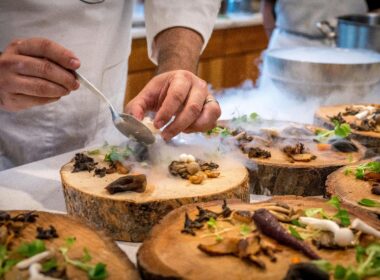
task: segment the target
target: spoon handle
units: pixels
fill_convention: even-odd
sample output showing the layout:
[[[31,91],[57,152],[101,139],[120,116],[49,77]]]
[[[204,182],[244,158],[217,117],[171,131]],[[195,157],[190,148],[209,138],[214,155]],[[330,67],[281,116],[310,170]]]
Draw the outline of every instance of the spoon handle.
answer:
[[[79,82],[83,85],[93,93],[94,93],[101,97],[109,106],[113,119],[115,119],[119,117],[117,112],[110,101],[109,100],[105,95],[81,74],[77,72],[75,72],[75,74]]]

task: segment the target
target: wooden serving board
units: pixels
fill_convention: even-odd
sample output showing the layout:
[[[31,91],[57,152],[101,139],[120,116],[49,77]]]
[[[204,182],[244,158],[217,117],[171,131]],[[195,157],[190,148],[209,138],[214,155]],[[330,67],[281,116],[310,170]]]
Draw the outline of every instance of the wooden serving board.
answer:
[[[315,112],[314,119],[314,124],[330,129],[334,128],[334,125],[329,118],[336,115],[341,112],[345,112],[345,108],[350,106],[353,104],[344,104],[341,105],[321,107]],[[372,131],[361,131],[352,129],[352,138],[358,141],[369,149],[368,153],[371,155],[380,153],[380,133]],[[344,119],[348,118],[343,116]]]
[[[366,198],[379,202],[380,202],[380,196],[371,193],[371,184],[367,181],[361,180],[356,178],[354,174],[355,172],[346,175],[346,168],[354,168],[360,164],[366,163],[372,160],[361,161],[361,162],[344,167],[341,168],[329,175],[326,183],[327,189],[327,193],[330,195],[336,195],[342,199],[345,202],[353,207],[360,208],[373,213],[380,215],[380,208],[376,207],[368,207],[357,204],[361,199]]]
[[[46,229],[51,225],[55,227],[59,236],[60,237],[48,240],[44,240],[47,249],[55,249],[57,252],[60,246],[65,246],[65,239],[69,237],[75,237],[76,241],[70,249],[68,255],[74,259],[80,259],[83,254],[83,249],[87,248],[92,257],[91,263],[95,264],[100,262],[105,264],[109,275],[107,279],[139,279],[137,271],[134,266],[128,258],[114,242],[102,232],[96,231],[85,225],[79,220],[71,217],[67,215],[36,211],[34,213],[38,215],[36,222],[27,224],[26,228],[23,229],[20,237],[15,239],[12,246],[17,247],[23,242],[30,242],[36,239],[36,228],[39,227]],[[68,279],[88,279],[86,272],[78,269],[68,264],[66,271]],[[12,217],[20,213],[25,213],[28,211],[7,211]]]
[[[256,165],[248,167],[250,175],[250,192],[254,194],[265,194],[269,191],[271,195],[292,195],[313,196],[325,194],[325,182],[328,175],[340,167],[363,159],[366,151],[365,147],[354,141],[354,144],[359,148],[358,152],[348,153],[337,152],[332,150],[324,151],[319,151],[314,141],[311,138],[301,141],[317,158],[309,162],[290,162],[288,156],[280,149],[288,143],[286,138],[279,146],[272,147],[258,146],[261,148],[271,152],[271,158],[249,158]],[[318,127],[310,125],[305,125],[281,121],[281,125],[293,125],[302,126],[311,131],[315,131]],[[222,121],[221,125],[229,127],[229,121]],[[276,120],[272,123],[276,125]]]
[[[219,178],[207,179],[200,185],[192,184],[187,180],[172,175],[166,170],[144,170],[147,177],[147,187],[145,193],[129,192],[119,193],[111,195],[104,189],[108,184],[123,176],[116,173],[107,175],[102,178],[94,177],[92,173],[84,172],[72,173],[73,161],[65,165],[60,170],[67,210],[69,214],[80,218],[96,228],[105,230],[113,239],[140,243],[145,238],[152,227],[163,217],[172,210],[185,204],[222,199],[234,198],[249,202],[248,170],[240,163],[229,158],[218,161],[220,174]],[[96,161],[103,161],[97,157]]]
[[[138,267],[143,279],[243,279],[268,280],[283,279],[294,258],[299,258],[301,262],[310,260],[301,253],[288,247],[276,244],[282,251],[275,254],[278,262],[266,262],[267,268],[263,270],[234,256],[210,256],[201,251],[196,247],[201,243],[215,244],[215,237],[201,237],[199,233],[195,236],[180,233],[183,226],[185,213],[189,214],[190,218],[194,218],[197,212],[195,205],[186,205],[170,213],[157,225],[153,229],[150,235],[140,248],[137,255]],[[280,201],[296,208],[322,208],[328,213],[332,214],[336,212],[325,200],[318,198],[306,198],[294,196],[274,197],[271,201]],[[344,250],[334,250],[318,249],[310,243],[309,244],[322,258],[332,262],[346,265],[355,263],[355,247]],[[380,230],[380,222],[363,211],[342,204],[352,217],[358,217]],[[262,203],[248,204],[237,202],[229,202],[229,207],[233,210],[251,210],[258,209]],[[198,204],[202,207],[214,211],[220,211],[221,201]]]

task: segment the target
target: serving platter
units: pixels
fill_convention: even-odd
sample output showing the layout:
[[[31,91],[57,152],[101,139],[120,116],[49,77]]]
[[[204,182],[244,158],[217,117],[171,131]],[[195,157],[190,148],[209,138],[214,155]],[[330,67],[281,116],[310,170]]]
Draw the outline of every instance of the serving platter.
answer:
[[[322,129],[316,126],[284,121],[268,120],[259,120],[240,122],[233,120],[227,120],[219,122],[220,127],[228,130],[237,141],[239,147],[249,159],[252,164],[248,166],[250,177],[250,192],[254,194],[279,195],[299,195],[308,196],[321,195],[325,194],[325,182],[328,175],[340,167],[363,159],[365,154],[366,149],[362,145],[355,141],[351,141],[358,150],[350,152],[342,152],[334,149],[330,144],[317,142],[317,132]],[[284,151],[285,147],[302,150],[305,155],[310,156],[305,160],[299,160],[295,159]],[[261,156],[262,151],[267,152],[269,156]]]
[[[367,167],[372,164],[378,162],[377,165],[380,166],[380,162],[373,159],[369,159],[341,168],[329,175],[326,183],[328,195],[335,195],[341,198],[346,203],[353,207],[360,208],[366,211],[376,214],[380,216],[380,192],[372,189],[378,188],[380,178],[379,171],[372,173],[379,177],[378,181],[367,179],[360,175],[366,173]],[[371,201],[375,202],[375,205],[372,205]],[[364,199],[364,203],[360,202]]]
[[[149,167],[139,167],[140,163],[134,162],[134,166],[127,176],[134,178],[141,176],[146,177],[146,186],[140,191],[126,191],[112,194],[105,188],[117,180],[127,175],[116,172],[100,177],[95,175],[93,171],[74,172],[74,160],[64,165],[60,171],[67,210],[70,215],[80,218],[95,228],[103,230],[114,239],[123,241],[140,242],[145,238],[150,230],[161,218],[174,209],[186,204],[222,199],[233,198],[249,202],[248,173],[243,164],[230,157],[224,157],[217,160],[219,174],[218,178],[206,179],[197,185],[180,177],[170,174],[168,166],[159,168]],[[105,161],[104,155],[95,155],[93,158],[99,169],[109,167],[109,162]]]
[[[193,227],[194,235],[186,229],[186,216],[194,223],[201,216],[200,211],[212,211],[220,214],[223,206],[223,201],[215,202],[201,203],[194,205],[186,205],[171,212],[157,225],[153,229],[138,251],[137,257],[138,267],[143,279],[294,279],[292,278],[285,278],[291,265],[310,263],[311,259],[302,252],[289,247],[263,233],[256,223],[253,223],[252,217],[264,208],[273,213],[277,210],[283,211],[282,207],[294,208],[295,213],[309,209],[323,209],[325,215],[334,215],[338,210],[322,198],[305,198],[297,196],[277,196],[268,201],[251,204],[247,204],[236,201],[227,201],[227,207],[233,212],[227,217],[219,217],[213,220],[209,219],[200,229]],[[302,242],[308,246],[317,256],[333,265],[339,264],[343,266],[355,265],[355,247],[347,247],[343,249],[319,248],[306,237]],[[339,208],[347,210],[352,222],[357,217],[378,230],[380,229],[380,221],[372,217],[365,212],[342,203]],[[271,253],[261,251],[253,256],[238,256],[241,252],[245,241],[258,235],[260,235],[261,247],[270,249]],[[235,219],[235,213],[241,211],[249,211],[252,216],[248,216],[248,221],[244,222],[240,219]],[[373,236],[362,238],[359,244],[366,246],[368,242],[378,242],[379,238]],[[289,221],[280,225],[286,229],[292,228],[302,232],[299,227]],[[240,239],[237,253],[231,249],[232,244],[236,238]],[[270,222],[261,221],[265,224],[270,224]],[[311,278],[297,278],[301,279],[313,279]],[[365,279],[376,279],[369,277]]]
[[[67,255],[71,260],[80,261],[85,265],[94,267],[98,264],[104,264],[106,272],[104,277],[99,276],[99,279],[139,279],[138,274],[133,264],[114,242],[102,232],[96,231],[85,225],[79,220],[63,214],[51,213],[39,211],[34,211],[30,212],[26,211],[13,210],[11,211],[0,211],[1,246],[8,249],[8,258],[21,261],[27,258],[19,253],[23,245],[23,253],[31,254],[43,245],[47,251],[53,252],[52,257],[43,259],[39,263],[43,265],[46,262],[53,259],[57,262],[61,276],[54,276],[58,279],[90,279],[88,272],[64,260],[62,250],[67,250]],[[29,279],[30,273],[28,268],[18,269],[19,262],[12,269],[5,273],[1,279]],[[53,269],[52,273],[58,273]],[[86,254],[86,260],[83,259]],[[15,234],[16,227],[18,229]],[[51,226],[54,228],[53,232]]]
[[[344,121],[350,124],[352,129],[352,138],[356,140],[368,148],[368,156],[372,156],[380,153],[380,130],[375,130],[364,127],[365,128],[360,128],[360,120],[355,115],[361,112],[355,113],[349,108],[364,108],[365,111],[367,106],[373,107],[374,111],[380,112],[380,104],[356,104],[354,105],[344,104],[341,105],[329,106],[320,107],[315,113],[314,118],[314,124],[325,127],[329,129],[333,128],[334,126],[333,120],[338,117],[340,122]],[[363,120],[373,114],[358,116],[363,118]],[[378,129],[380,129],[380,124],[378,124]]]

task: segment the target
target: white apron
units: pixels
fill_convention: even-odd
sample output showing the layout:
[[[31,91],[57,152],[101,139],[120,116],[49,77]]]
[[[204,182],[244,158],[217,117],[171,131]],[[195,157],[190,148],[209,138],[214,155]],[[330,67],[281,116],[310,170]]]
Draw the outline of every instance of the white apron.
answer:
[[[118,110],[122,110],[127,74],[127,64],[131,42],[131,25],[133,5],[133,0],[109,0],[96,4],[87,4],[79,0],[0,0],[0,50],[4,49],[13,38],[45,37],[57,42],[74,52],[81,60],[80,72],[104,92]],[[120,134],[113,126],[107,106],[85,88],[80,89],[54,103],[15,113],[0,111],[0,170],[48,157],[83,147],[94,142],[101,143]],[[219,0],[146,0],[147,37],[149,45],[149,53],[154,60],[153,37],[164,29],[174,26],[184,26],[197,30],[203,37],[206,43],[209,38],[219,6]]]
[[[348,14],[363,14],[367,12],[368,8],[365,0],[277,0],[275,7],[276,17],[276,27],[271,36],[268,49],[301,46],[326,46],[328,42],[322,38],[322,34],[315,25],[319,21],[326,20],[333,24],[331,25],[336,25],[336,17]]]

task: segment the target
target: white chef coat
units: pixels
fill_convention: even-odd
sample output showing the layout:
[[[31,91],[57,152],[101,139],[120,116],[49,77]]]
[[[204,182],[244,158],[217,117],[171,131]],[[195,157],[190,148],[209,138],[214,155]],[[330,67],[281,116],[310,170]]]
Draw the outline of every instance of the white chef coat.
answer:
[[[317,22],[325,20],[329,21],[333,26],[336,25],[336,17],[349,14],[363,14],[367,12],[368,8],[365,0],[277,0],[275,5],[276,21],[276,27],[271,36],[268,49],[287,47],[304,46],[326,46],[329,42],[321,37],[321,33],[316,26]]]
[[[81,60],[80,72],[104,92],[118,110],[122,110],[127,74],[127,64],[131,43],[131,25],[133,5],[133,0],[108,0],[95,4],[87,4],[79,0],[0,0],[0,52],[15,38],[45,37],[56,42],[73,51]],[[91,141],[104,142],[109,136],[120,133],[112,126],[111,116],[106,105],[84,87],[76,91],[54,103],[36,107],[16,113],[11,113],[0,110],[0,170],[87,146]],[[195,30],[201,34],[206,44],[211,34],[213,26],[220,4],[220,0],[145,0],[145,14],[149,55],[155,61],[156,52],[153,39],[162,30],[176,26],[188,27]]]

